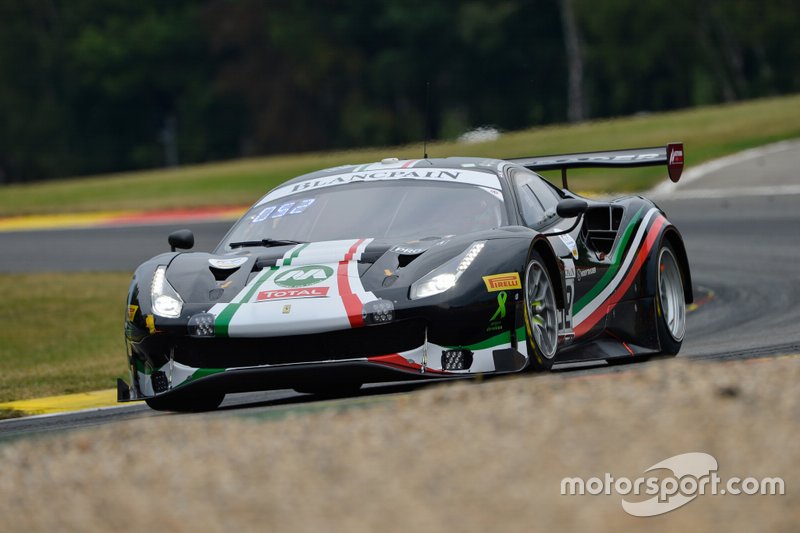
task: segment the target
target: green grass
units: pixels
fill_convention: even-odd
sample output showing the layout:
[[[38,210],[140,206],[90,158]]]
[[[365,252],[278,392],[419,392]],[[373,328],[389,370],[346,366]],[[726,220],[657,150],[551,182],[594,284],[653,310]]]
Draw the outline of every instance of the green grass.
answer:
[[[9,409],[0,409],[0,420],[8,419],[13,418],[18,418],[22,417],[26,415],[26,413],[17,410]]]
[[[296,175],[334,165],[368,162],[391,156],[411,158],[421,156],[421,145],[258,158],[170,169],[82,178],[0,188],[0,216],[68,212],[82,212],[109,209],[138,209],[153,210],[161,208],[218,205],[243,205],[252,203],[267,190]],[[497,141],[475,145],[467,145],[445,142],[429,145],[429,154],[434,157],[455,155],[504,158],[520,156],[606,149],[662,145],[671,141],[683,141],[686,146],[686,162],[691,165],[748,148],[787,138],[800,137],[800,94],[740,103],[568,125],[549,126],[505,134]],[[666,172],[658,167],[627,171],[580,170],[570,174],[570,186],[576,190],[599,191],[626,191],[646,189],[664,177]]]
[[[121,273],[0,275],[0,294],[4,300],[0,310],[0,402],[114,387],[114,378],[126,374],[122,326],[126,290],[130,275]],[[388,156],[407,158],[420,156],[420,146],[251,159],[166,170],[124,174],[0,188],[0,215],[93,211],[103,209],[142,209],[251,203],[268,189],[295,175],[338,164],[370,162]],[[800,137],[800,95],[737,104],[595,122],[571,126],[553,126],[505,134],[497,141],[478,145],[432,144],[428,152],[433,156],[452,155],[506,157],[588,150],[661,145],[670,141],[684,141],[688,165],[782,139]],[[570,184],[574,190],[614,191],[643,190],[664,177],[664,169],[649,168],[622,172],[577,171],[570,174]]]
[[[0,276],[0,291],[3,301],[0,312],[0,402],[113,388],[117,377],[126,377],[126,361],[123,337],[123,321],[126,296],[130,273],[81,273],[77,274],[28,274]]]

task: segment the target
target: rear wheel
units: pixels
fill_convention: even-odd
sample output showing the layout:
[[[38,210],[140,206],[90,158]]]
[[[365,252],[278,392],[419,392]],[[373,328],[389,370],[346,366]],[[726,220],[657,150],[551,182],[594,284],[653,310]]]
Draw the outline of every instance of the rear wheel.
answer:
[[[535,371],[549,370],[552,366],[557,350],[558,342],[558,312],[553,283],[542,258],[537,252],[532,252],[526,267],[524,283],[524,292],[526,339],[530,361],[529,368]]]
[[[221,404],[226,394],[219,392],[207,392],[201,395],[197,394],[185,394],[171,395],[164,397],[159,397],[149,398],[145,400],[148,406],[152,409],[159,411],[190,412],[201,412],[214,410]]]
[[[686,307],[681,270],[672,247],[668,242],[663,242],[658,254],[657,273],[658,288],[657,293],[657,325],[662,355],[676,355],[680,350],[685,333],[686,321]]]

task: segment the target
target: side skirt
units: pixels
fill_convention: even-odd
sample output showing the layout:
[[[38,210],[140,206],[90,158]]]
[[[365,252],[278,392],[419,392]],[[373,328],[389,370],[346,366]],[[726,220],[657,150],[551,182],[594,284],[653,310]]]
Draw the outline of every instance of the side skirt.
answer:
[[[580,346],[573,347],[560,353],[556,362],[556,364],[591,361],[600,361],[608,359],[623,358],[628,358],[636,356],[653,355],[658,354],[659,350],[648,348],[633,344],[609,337],[605,337]]]

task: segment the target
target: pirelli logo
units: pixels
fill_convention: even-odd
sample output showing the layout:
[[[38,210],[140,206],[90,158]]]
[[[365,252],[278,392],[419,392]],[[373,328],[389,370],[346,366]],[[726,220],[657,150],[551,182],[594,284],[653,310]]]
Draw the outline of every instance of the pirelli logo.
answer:
[[[484,282],[488,291],[491,292],[514,289],[522,289],[520,278],[518,273],[514,272],[512,273],[506,273],[487,276],[483,276]]]

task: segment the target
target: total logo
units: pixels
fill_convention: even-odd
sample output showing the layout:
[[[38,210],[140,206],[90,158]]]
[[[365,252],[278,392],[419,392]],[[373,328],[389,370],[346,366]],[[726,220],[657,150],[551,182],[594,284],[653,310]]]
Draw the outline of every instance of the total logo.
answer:
[[[256,301],[260,302],[274,300],[279,300],[305,298],[312,298],[327,297],[329,289],[329,287],[313,287],[309,288],[302,288],[275,290],[262,291],[258,293]],[[291,310],[291,305],[283,306],[282,314],[289,314]]]
[[[331,267],[320,265],[309,265],[281,271],[274,280],[275,284],[281,287],[294,288],[306,287],[318,284],[328,279],[333,275],[334,271]]]

